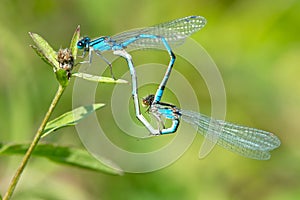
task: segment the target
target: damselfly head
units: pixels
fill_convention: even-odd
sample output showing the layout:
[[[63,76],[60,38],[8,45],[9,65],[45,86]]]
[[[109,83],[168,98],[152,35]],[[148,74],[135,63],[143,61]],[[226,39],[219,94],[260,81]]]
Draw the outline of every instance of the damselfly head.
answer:
[[[77,42],[77,48],[80,49],[88,50],[89,48],[89,43],[91,39],[89,37],[85,37],[83,38]]]
[[[154,100],[154,95],[152,94],[148,95],[147,97],[143,98],[142,99],[142,104],[144,107],[151,106]]]

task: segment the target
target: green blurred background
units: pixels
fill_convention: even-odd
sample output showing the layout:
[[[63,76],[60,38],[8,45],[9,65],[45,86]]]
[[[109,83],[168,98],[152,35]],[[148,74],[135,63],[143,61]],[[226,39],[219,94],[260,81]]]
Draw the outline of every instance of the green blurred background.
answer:
[[[203,139],[199,135],[186,153],[171,166],[155,172],[144,174],[127,174],[117,177],[54,164],[44,159],[32,159],[20,181],[13,199],[198,199],[300,199],[300,161],[299,142],[300,84],[299,78],[300,39],[300,0],[278,0],[208,1],[198,0],[172,1],[94,0],[87,1],[79,0],[42,1],[36,0],[1,0],[0,5],[0,129],[0,142],[19,142],[30,141],[50,103],[57,86],[52,70],[38,58],[29,46],[32,42],[28,34],[29,31],[39,33],[55,48],[67,47],[77,25],[81,24],[81,32],[92,37],[115,34],[125,30],[154,24],[190,15],[203,15],[208,21],[207,26],[192,37],[204,46],[219,67],[226,88],[227,102],[227,120],[271,131],[277,134],[282,142],[281,148],[273,151],[271,161],[257,161],[244,158],[217,147],[205,160],[198,160],[198,152]],[[21,157],[0,157],[0,193],[4,193]],[[48,141],[65,145],[80,146],[81,144],[74,128],[68,128],[52,136]],[[68,87],[54,115],[60,114],[71,109],[72,87]],[[201,106],[209,115],[210,106],[209,95],[204,92],[199,94]],[[191,78],[193,85],[205,84]]]

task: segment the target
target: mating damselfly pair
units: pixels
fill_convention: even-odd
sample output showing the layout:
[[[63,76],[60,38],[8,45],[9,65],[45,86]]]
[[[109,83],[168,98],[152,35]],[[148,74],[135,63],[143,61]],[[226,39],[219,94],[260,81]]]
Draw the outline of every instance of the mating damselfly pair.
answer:
[[[268,159],[270,156],[269,151],[280,146],[280,140],[273,134],[253,128],[249,128],[210,118],[201,114],[190,111],[184,111],[171,104],[161,103],[162,96],[176,58],[171,47],[183,44],[186,38],[203,28],[206,23],[206,18],[199,16],[190,16],[164,23],[148,27],[125,32],[111,37],[104,36],[94,39],[87,37],[82,38],[77,44],[78,49],[83,49],[83,58],[88,51],[89,59],[81,63],[92,63],[92,52],[94,52],[104,60],[109,65],[113,78],[112,65],[101,53],[105,51],[111,51],[116,55],[123,57],[127,62],[131,76],[132,88],[132,93],[135,111],[136,116],[152,135],[157,135],[173,133],[177,130],[181,118],[192,124],[196,125],[208,140],[212,140],[213,145],[216,143],[230,150],[246,157],[257,159]],[[162,124],[162,116],[173,121],[171,128],[160,127],[154,128],[145,118],[141,113],[138,94],[138,90],[137,77],[131,55],[126,50],[128,46],[135,48],[159,48],[164,47],[170,56],[170,60],[164,76],[155,94],[144,99],[143,103],[149,106],[148,112],[153,115]]]

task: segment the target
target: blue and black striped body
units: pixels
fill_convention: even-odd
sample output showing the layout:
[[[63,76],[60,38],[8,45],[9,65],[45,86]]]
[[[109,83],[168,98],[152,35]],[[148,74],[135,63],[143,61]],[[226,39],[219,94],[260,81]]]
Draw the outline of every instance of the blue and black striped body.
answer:
[[[206,23],[206,18],[199,16],[191,16],[179,19],[145,28],[137,29],[131,31],[127,31],[111,37],[105,36],[91,40],[89,37],[85,37],[77,42],[77,48],[83,50],[83,57],[87,51],[89,54],[88,64],[92,62],[92,50],[98,55],[111,67],[111,63],[104,58],[101,53],[105,51],[113,51],[113,53],[126,59],[128,64],[132,79],[132,93],[134,100],[135,108],[137,117],[148,129],[153,135],[160,134],[155,130],[151,129],[150,125],[140,113],[138,96],[137,94],[138,88],[137,83],[137,79],[132,59],[130,54],[126,52],[126,48],[129,47],[138,49],[143,48],[165,48],[170,56],[170,60],[165,74],[157,90],[154,98],[154,102],[160,102],[166,85],[176,58],[171,47],[179,45],[183,43],[187,37],[203,28]]]
[[[271,157],[270,152],[272,150],[279,147],[281,143],[277,136],[272,133],[254,128],[239,125],[221,120],[214,119],[208,116],[192,111],[182,110],[171,104],[161,102],[153,103],[153,95],[150,95],[143,99],[143,104],[149,107],[148,112],[154,116],[163,127],[164,128],[160,130],[162,134],[175,133],[178,127],[181,119],[197,128],[198,132],[202,134],[207,139],[233,152],[249,158],[260,160],[266,160]],[[163,118],[172,120],[172,124],[169,128],[165,128],[163,122]]]

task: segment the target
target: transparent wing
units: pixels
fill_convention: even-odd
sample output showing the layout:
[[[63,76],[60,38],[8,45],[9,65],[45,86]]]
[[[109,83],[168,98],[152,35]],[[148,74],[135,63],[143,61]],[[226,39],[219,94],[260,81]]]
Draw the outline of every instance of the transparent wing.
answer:
[[[217,144],[231,151],[239,154],[246,157],[254,159],[262,160],[266,160],[270,158],[270,151],[280,146],[280,140],[272,133],[257,129],[242,126],[220,120],[216,120],[209,117],[196,112],[181,110],[182,115],[182,119],[188,123],[192,124],[197,126],[199,132],[205,136],[208,140],[212,140],[217,139]],[[212,132],[213,138],[211,138],[207,134],[208,130]]]
[[[206,18],[199,16],[191,16],[179,19],[149,27],[127,31],[111,37],[111,40],[117,43],[117,44],[121,44],[126,41],[142,34],[146,34],[160,36],[164,37],[168,42],[170,46],[176,46],[182,44],[187,37],[194,33],[198,31],[205,26],[206,22]],[[142,38],[143,39],[138,39],[134,42],[129,45],[130,46],[138,48],[151,48],[162,47],[163,45],[160,39]]]

